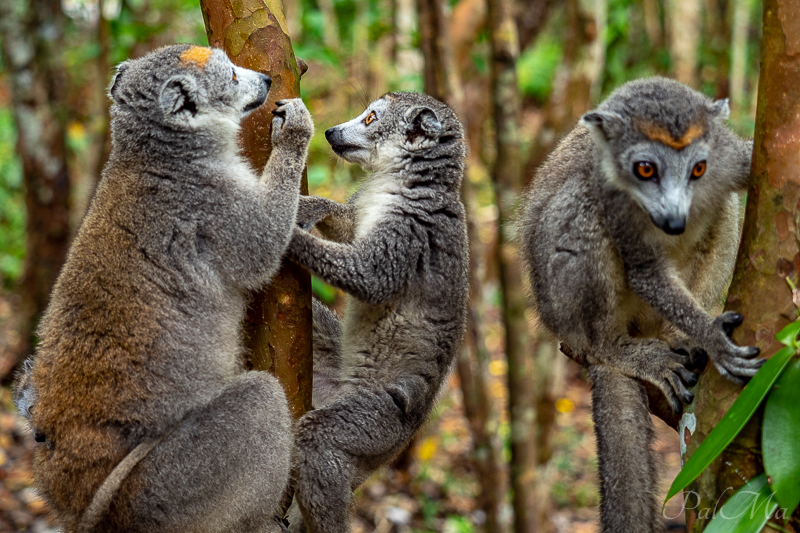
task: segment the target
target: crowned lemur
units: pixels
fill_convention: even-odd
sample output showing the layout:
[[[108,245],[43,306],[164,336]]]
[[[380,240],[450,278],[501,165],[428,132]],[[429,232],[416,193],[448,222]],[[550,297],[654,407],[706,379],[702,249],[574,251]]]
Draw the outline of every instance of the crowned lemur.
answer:
[[[389,93],[370,104],[360,116],[326,131],[326,137],[336,154],[372,173],[346,206],[320,197],[302,198],[288,256],[332,285],[348,293],[343,323],[320,303],[314,303],[314,408],[298,421],[292,481],[304,522],[290,519],[291,529],[316,533],[342,533],[350,530],[348,517],[353,491],[374,471],[401,451],[427,418],[458,351],[465,330],[468,287],[468,249],[464,208],[460,200],[465,152],[462,127],[453,110],[432,97],[416,93]],[[330,240],[321,239],[305,231],[315,224]]]
[[[264,372],[244,372],[240,328],[249,291],[265,285],[277,270],[295,225],[301,177],[314,124],[300,99],[279,102],[272,125],[272,154],[263,171],[256,174],[240,154],[237,139],[241,119],[266,101],[271,81],[265,75],[233,65],[221,50],[177,44],[121,64],[110,87],[113,148],[92,204],[78,232],[38,330],[40,344],[28,364],[16,392],[17,405],[28,418],[41,445],[36,450],[33,464],[36,486],[58,516],[65,531],[168,531],[243,532],[284,530],[274,519],[289,478],[293,427],[284,392],[275,378]]]
[[[593,384],[593,412],[600,464],[601,518],[603,532],[661,531],[656,463],[651,446],[654,436],[643,382],[656,386],[677,413],[694,398],[686,388],[696,383],[698,375],[689,369],[707,354],[721,374],[739,384],[755,374],[762,362],[755,347],[739,347],[730,340],[731,332],[744,318],[729,311],[715,318],[708,313],[721,310],[721,297],[732,272],[740,234],[740,196],[748,182],[752,144],[735,136],[724,124],[729,112],[727,101],[714,101],[679,83],[659,77],[630,82],[617,90],[595,110],[583,115],[579,125],[562,141],[538,171],[525,198],[521,216],[521,247],[527,262],[534,304],[543,324],[562,341],[577,360],[586,365]]]

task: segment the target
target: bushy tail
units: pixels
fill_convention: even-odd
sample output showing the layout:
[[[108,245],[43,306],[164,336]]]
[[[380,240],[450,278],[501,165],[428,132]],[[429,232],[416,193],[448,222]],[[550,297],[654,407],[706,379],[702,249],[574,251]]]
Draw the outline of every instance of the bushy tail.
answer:
[[[601,498],[601,523],[603,533],[660,532],[664,530],[657,498],[659,479],[656,454],[652,448],[655,432],[648,409],[647,397],[644,386],[635,380],[623,375],[604,365],[596,365],[589,368],[589,373],[593,382],[593,416],[598,449]]]
[[[336,314],[314,297],[312,302],[313,318],[313,363],[314,367],[313,398],[312,403],[316,409],[332,402],[336,396],[342,363],[342,348],[341,344],[342,330],[340,321]]]

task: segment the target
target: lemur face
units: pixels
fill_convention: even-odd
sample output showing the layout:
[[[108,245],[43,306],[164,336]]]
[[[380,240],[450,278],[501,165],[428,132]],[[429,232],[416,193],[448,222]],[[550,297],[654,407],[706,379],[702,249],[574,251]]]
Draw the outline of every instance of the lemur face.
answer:
[[[178,130],[221,130],[218,134],[229,135],[237,130],[241,119],[266,101],[271,83],[270,78],[263,74],[233,65],[222,50],[188,45],[176,45],[163,48],[143,58],[121,64],[108,92],[115,103],[115,113],[123,113],[127,110],[134,110],[139,114]]]
[[[681,84],[664,80],[658,89],[640,90],[629,95],[624,93],[609,98],[598,110],[585,114],[581,121],[591,131],[600,155],[603,175],[607,183],[628,193],[649,216],[654,225],[670,236],[682,234],[692,219],[707,207],[716,203],[716,197],[735,188],[724,183],[730,173],[719,143],[719,131],[728,115],[727,101],[715,102]],[[648,79],[638,83],[647,89]]]
[[[369,171],[377,171],[391,169],[394,165],[403,164],[404,156],[414,152],[418,152],[434,146],[439,142],[442,132],[442,122],[434,108],[444,105],[430,97],[408,93],[389,93],[374,101],[358,116],[349,121],[329,129],[324,133],[334,152],[348,162],[354,163]]]

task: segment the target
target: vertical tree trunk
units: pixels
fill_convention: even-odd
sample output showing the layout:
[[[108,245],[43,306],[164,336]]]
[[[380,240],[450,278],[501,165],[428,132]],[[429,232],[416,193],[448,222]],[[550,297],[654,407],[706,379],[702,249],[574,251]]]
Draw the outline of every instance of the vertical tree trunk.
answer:
[[[731,41],[731,61],[729,86],[730,90],[731,107],[734,113],[739,113],[746,105],[745,99],[746,83],[747,51],[747,35],[749,27],[750,7],[750,1],[741,0],[734,3],[733,27]]]
[[[470,249],[470,304],[465,345],[459,354],[456,367],[462,392],[465,414],[469,422],[473,439],[473,461],[480,489],[478,500],[479,505],[486,515],[485,530],[492,533],[502,533],[507,529],[500,516],[505,492],[504,477],[497,447],[490,430],[491,401],[485,380],[488,355],[482,343],[480,318],[477,309],[480,305],[480,281],[477,277],[481,243],[477,237],[472,207],[471,185],[466,179],[462,185],[462,198],[468,209],[468,234]],[[424,76],[426,92],[446,102],[453,107],[466,127],[466,115],[464,107],[464,96],[457,65],[454,59],[449,20],[443,0],[417,0],[421,40],[424,60]]]
[[[275,3],[264,0],[245,0],[233,3],[222,0],[200,0],[210,45],[224,49],[233,62],[240,66],[267,74],[273,79],[268,102],[245,119],[242,132],[243,150],[255,168],[263,168],[271,152],[271,111],[276,100],[299,97],[300,68],[293,53],[284,16]],[[312,336],[310,276],[303,268],[285,261],[282,268],[267,288],[256,293],[248,310],[245,328],[246,343],[249,350],[249,360],[254,369],[271,371],[279,378],[287,395],[293,416],[298,417],[311,407],[312,379]],[[307,195],[308,187],[305,176],[302,185],[302,192]]]
[[[746,320],[735,332],[734,339],[738,344],[758,346],[766,357],[772,355],[780,345],[774,338],[775,333],[796,317],[796,301],[787,279],[797,286],[800,261],[800,111],[800,11],[793,0],[764,0],[764,9],[752,182],[748,192],[743,238],[727,300],[727,309],[741,312]],[[762,471],[760,417],[756,415],[727,449],[696,481],[691,489],[699,493],[698,509],[687,511],[688,531],[701,532],[711,515],[701,511],[722,503],[749,478]],[[690,455],[708,434],[741,390],[723,378],[712,367],[701,378],[695,407],[696,425],[688,450]]]
[[[18,136],[17,151],[22,163],[27,219],[26,235],[27,239],[24,273],[19,288],[21,295],[21,333],[23,341],[17,364],[32,351],[34,330],[49,300],[50,291],[65,259],[70,237],[69,215],[70,174],[66,160],[67,150],[65,141],[67,96],[66,77],[62,61],[64,16],[59,0],[3,0],[0,4],[0,35],[4,62],[11,87],[13,114]],[[10,376],[9,368],[0,369],[0,375]]]
[[[513,18],[511,0],[488,0],[487,5],[491,46],[491,91],[496,138],[496,157],[492,174],[498,208],[499,234],[496,259],[499,267],[499,277],[503,299],[503,319],[505,330],[505,348],[508,361],[508,378],[512,460],[510,468],[511,487],[513,491],[514,529],[516,533],[537,532],[537,512],[536,479],[537,457],[535,428],[536,418],[534,389],[535,367],[533,358],[528,352],[529,337],[524,313],[527,307],[520,263],[513,250],[512,220],[516,201],[522,188],[522,165],[520,159],[519,119],[521,108],[515,65],[519,53],[517,31]]]
[[[698,51],[700,42],[701,20],[701,5],[700,0],[667,0],[669,26],[670,24],[670,48],[673,74],[677,80],[696,88],[697,80]]]

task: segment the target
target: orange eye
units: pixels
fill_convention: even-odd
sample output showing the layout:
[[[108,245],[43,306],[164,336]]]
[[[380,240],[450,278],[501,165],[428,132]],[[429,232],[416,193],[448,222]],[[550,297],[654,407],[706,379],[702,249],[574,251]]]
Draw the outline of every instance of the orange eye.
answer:
[[[365,119],[365,124],[368,125],[372,122],[377,119],[376,114],[373,110]]]
[[[706,160],[699,162],[693,167],[692,173],[692,179],[699,179],[704,173],[706,169]]]
[[[238,82],[238,79],[234,71],[232,74],[232,81],[237,82]]]
[[[655,165],[648,161],[641,161],[634,164],[634,172],[637,176],[639,178],[643,180],[647,180],[651,179],[655,177],[656,173]]]

